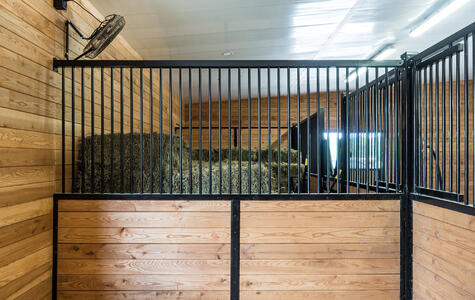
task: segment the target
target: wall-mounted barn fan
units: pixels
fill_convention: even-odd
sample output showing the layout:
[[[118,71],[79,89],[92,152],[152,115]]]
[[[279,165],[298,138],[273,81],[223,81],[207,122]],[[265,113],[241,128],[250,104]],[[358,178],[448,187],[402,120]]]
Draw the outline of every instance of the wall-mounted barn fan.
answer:
[[[69,27],[73,28],[79,35],[82,39],[90,41],[85,47],[82,54],[73,60],[77,60],[85,56],[86,57],[92,59],[96,57],[114,40],[124,27],[126,23],[124,17],[114,14],[107,16],[104,20],[100,20],[78,2],[74,0],[55,0],[54,3],[55,8],[63,10],[67,8],[67,2],[71,1],[75,3],[92,16],[101,24],[97,27],[89,37],[85,36],[70,20],[66,21],[65,29],[66,37],[65,58],[69,60]]]

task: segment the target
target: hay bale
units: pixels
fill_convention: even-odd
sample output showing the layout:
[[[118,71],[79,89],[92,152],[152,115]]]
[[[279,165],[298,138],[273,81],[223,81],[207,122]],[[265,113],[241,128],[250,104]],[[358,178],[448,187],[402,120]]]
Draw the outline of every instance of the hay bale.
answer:
[[[142,173],[140,159],[140,134],[134,134],[131,138],[130,134],[123,135],[123,172],[121,172],[121,143],[120,134],[104,135],[104,164],[101,166],[101,136],[88,137],[83,140],[84,150],[84,170],[79,160],[77,179],[84,178],[85,192],[90,192],[94,184],[94,192],[115,193],[137,193],[141,192],[168,193],[172,186],[172,193],[189,193],[190,189],[189,182],[189,149],[186,143],[182,142],[182,162],[179,157],[181,140],[179,136],[172,136],[153,133],[152,138],[153,143],[152,160],[152,166],[150,170],[150,134],[143,134],[142,163]],[[212,149],[211,154],[212,167],[209,171],[209,153],[208,149],[202,149],[202,182],[201,187],[202,193],[209,194],[211,176],[211,190],[213,194],[219,194],[219,149]],[[249,189],[248,174],[248,161],[249,149],[242,149],[241,154],[242,159],[241,168],[241,193],[259,193],[258,186],[259,171],[257,150],[251,150],[251,185]],[[278,193],[278,152],[275,148],[270,150],[271,160],[270,175],[267,161],[269,150],[265,149],[261,153],[261,193],[269,193],[268,180],[271,176],[271,193]],[[221,177],[221,193],[229,193],[229,149],[221,149]],[[239,163],[239,149],[231,148],[231,193],[238,193]],[[199,193],[199,149],[191,149],[192,163],[191,188],[193,193]],[[297,163],[297,151],[290,149],[291,161],[290,169],[291,181],[291,192],[296,191],[296,178],[299,168],[303,178],[304,166]],[[281,173],[280,188],[281,192],[287,192],[288,184],[287,149],[281,149]],[[77,180],[74,189],[75,193],[80,191],[81,181]],[[160,137],[162,141],[162,163],[160,169]],[[94,156],[94,166],[90,159]]]

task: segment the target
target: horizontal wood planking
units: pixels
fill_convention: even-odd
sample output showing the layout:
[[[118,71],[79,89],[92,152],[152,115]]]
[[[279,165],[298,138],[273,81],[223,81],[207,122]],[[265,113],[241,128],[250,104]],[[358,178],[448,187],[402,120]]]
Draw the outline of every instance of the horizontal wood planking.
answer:
[[[0,219],[0,267],[4,268],[0,274],[0,282],[10,281],[0,288],[0,299],[39,299],[51,297],[51,249],[46,253],[46,249],[52,245],[52,193],[61,189],[61,74],[52,70],[52,57],[64,57],[64,25],[66,20],[70,20],[84,32],[92,32],[97,25],[97,21],[76,5],[70,5],[67,11],[59,11],[54,8],[52,0],[5,0],[0,3],[0,59],[2,63],[0,74],[0,214],[4,218]],[[81,113],[81,69],[75,69],[75,110],[71,102],[72,93],[71,70],[65,72],[66,100],[65,111],[67,143],[66,148],[66,171],[66,189],[70,190],[70,166],[72,159],[70,136],[73,125],[76,130],[76,142],[79,142]],[[85,135],[91,134],[91,117],[94,118],[96,133],[100,132],[100,98],[101,94],[100,71],[95,70],[95,115],[91,116],[91,70],[85,69],[84,96]],[[140,59],[140,57],[120,35],[101,55],[101,59]],[[110,69],[105,69],[104,96],[104,131],[110,133],[111,117],[111,90]],[[134,127],[138,129],[140,118],[139,70],[134,72]],[[149,71],[144,69],[144,130],[149,129]],[[130,94],[130,76],[127,70],[124,74],[124,104],[125,124],[129,128]],[[113,94],[115,107],[115,131],[119,128],[119,72],[116,68]],[[81,53],[86,42],[73,33],[70,40],[70,53],[73,58]],[[170,114],[167,101],[163,103],[164,128],[168,128]],[[26,262],[27,257],[41,254],[50,259],[39,266],[41,260]],[[158,118],[158,87],[154,87],[154,117]],[[97,15],[103,17],[87,0],[79,1]],[[163,96],[169,97],[168,87],[164,86]],[[154,83],[158,83],[158,71],[154,71]],[[156,121],[153,129],[158,130],[160,124]],[[77,124],[72,124],[73,113]],[[175,118],[179,115],[174,110]]]
[[[228,300],[230,296],[229,292],[221,291],[185,291],[181,292],[167,291],[164,292],[160,291],[156,292],[142,291],[122,291],[118,292],[108,291],[89,291],[85,292],[77,291],[67,291],[59,293],[59,299],[67,299],[74,300],[78,299],[105,300],[119,300],[130,299],[143,300],[155,298],[166,300],[199,299],[202,300]],[[280,300],[321,299],[344,300],[377,299],[394,300],[399,299],[399,295],[398,291],[393,291],[387,290],[385,291],[289,291],[242,291],[240,295],[240,299],[251,300]]]
[[[119,290],[123,291],[148,290],[167,294],[177,291],[193,294],[198,291],[212,296],[218,290],[221,294],[229,296],[230,252],[230,207],[228,201],[180,201],[140,200],[59,200],[58,228],[58,287],[60,294],[68,290]]]
[[[400,265],[399,232],[399,208],[400,204],[399,200],[369,201],[334,200],[334,201],[247,201],[241,203],[241,293],[248,291],[256,291],[256,299],[285,298],[294,299],[311,291],[324,290],[331,298],[334,292],[366,290],[367,293],[374,291],[384,297],[393,298],[399,295],[399,273]]]
[[[475,289],[473,288],[475,263],[475,232],[473,228],[475,217],[470,215],[461,213],[415,201],[413,206],[414,214],[414,249],[413,253],[414,271],[414,290],[419,299],[475,299]]]

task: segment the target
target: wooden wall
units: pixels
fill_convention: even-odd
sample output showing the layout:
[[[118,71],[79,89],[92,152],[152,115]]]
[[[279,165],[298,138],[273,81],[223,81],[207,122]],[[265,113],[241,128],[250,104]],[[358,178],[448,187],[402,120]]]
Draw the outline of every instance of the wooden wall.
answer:
[[[114,299],[158,297],[162,299],[229,299],[230,249],[230,203],[225,201],[138,201],[60,200],[58,219],[58,286],[60,299]],[[399,299],[399,200],[359,200],[353,201],[335,200],[327,201],[241,201],[241,298],[246,299],[301,299],[307,297],[311,299]]]
[[[60,189],[61,167],[61,73],[52,71],[53,57],[64,58],[64,26],[66,19],[70,19],[86,34],[91,33],[98,24],[93,18],[71,2],[67,11],[58,11],[53,8],[53,0],[5,0],[0,3],[0,213],[0,298],[42,299],[51,297],[52,235],[52,194]],[[106,59],[142,59],[120,35],[99,58]],[[110,70],[105,70],[105,132],[110,131]],[[100,71],[95,71],[95,130],[100,133]],[[67,100],[66,113],[67,136],[71,135],[71,70],[66,71]],[[86,86],[86,135],[90,132],[91,123],[90,96],[90,70],[85,71]],[[73,33],[70,43],[72,58],[80,54],[85,43]],[[134,126],[138,129],[139,112],[138,71],[135,75]],[[80,134],[80,101],[76,97],[76,135]],[[80,70],[75,70],[75,83],[76,96],[80,95]],[[71,161],[70,140],[68,137],[67,168],[69,173]],[[86,0],[81,3],[96,14],[101,14]],[[144,114],[148,116],[148,93],[146,89]],[[115,107],[118,108],[118,91],[119,85],[115,84]],[[118,128],[119,113],[115,110],[115,127]],[[127,93],[130,80],[126,71],[125,76]],[[130,100],[125,105],[125,116],[129,116],[128,112]],[[115,81],[118,82],[118,71],[116,71]],[[169,109],[165,102],[164,111]],[[165,87],[164,94],[169,92]],[[130,120],[126,117],[126,125]]]
[[[230,202],[222,201],[94,201],[85,201],[60,200],[59,204],[58,225],[58,290],[60,299],[116,299],[120,298],[143,299],[229,299],[230,275]]]
[[[475,290],[474,286],[475,278],[475,216],[461,213],[420,202],[414,201],[413,206],[414,215],[413,234],[413,277],[414,299],[475,299]]]
[[[249,124],[248,119],[249,115],[248,100],[246,99],[241,100],[242,147],[248,147],[248,141],[249,135],[248,126],[252,127],[251,132],[251,148],[257,148],[259,144],[258,133],[258,99],[254,97],[251,101],[251,123]],[[228,110],[229,106],[228,101],[222,101],[221,106],[221,119],[223,128],[221,132],[222,140],[222,147],[227,147],[228,143],[228,126],[234,127],[238,127],[239,121],[239,104],[238,100],[231,100],[231,117],[228,116]],[[278,120],[279,114],[277,97],[271,97],[270,104],[271,147],[276,147],[278,135]],[[261,140],[263,148],[268,146],[268,101],[267,97],[261,97]],[[286,96],[281,96],[280,103],[281,133],[282,145],[287,145],[288,109],[288,100]],[[212,101],[211,111],[212,143],[213,148],[218,146],[219,129],[215,128],[219,126],[219,101]],[[209,102],[202,102],[203,147],[208,148],[209,105]],[[298,99],[296,95],[290,96],[290,127],[298,122]],[[330,92],[330,128],[335,129],[336,125],[337,112],[336,107],[336,92]],[[300,99],[300,120],[307,119],[307,97],[305,93],[302,93]],[[192,103],[192,127],[199,127],[199,103]],[[317,109],[317,95],[314,93],[310,95],[310,115],[314,114]],[[188,140],[189,132],[189,119],[186,117],[183,121],[183,136]],[[192,129],[193,147],[197,147],[199,139],[199,129]],[[320,93],[320,107],[326,107],[326,93]],[[189,111],[189,105],[185,103],[183,115],[188,117]],[[233,129],[232,129],[231,143],[233,143]]]
[[[241,287],[243,298],[250,299],[399,299],[399,200],[378,201],[374,200],[368,201],[359,200],[355,201],[333,200],[335,201],[246,202],[241,205],[241,260]]]

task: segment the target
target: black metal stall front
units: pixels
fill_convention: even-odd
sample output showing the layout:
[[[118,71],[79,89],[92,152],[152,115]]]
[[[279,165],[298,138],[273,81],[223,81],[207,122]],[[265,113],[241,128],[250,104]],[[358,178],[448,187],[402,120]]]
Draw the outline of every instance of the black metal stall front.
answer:
[[[106,199],[110,198],[159,199],[232,199],[231,227],[231,299],[239,299],[239,201],[256,199],[263,200],[378,199],[401,199],[401,299],[412,299],[412,200],[423,201],[448,208],[473,214],[475,190],[475,155],[474,92],[473,81],[475,66],[475,23],[417,55],[406,53],[398,61],[350,60],[328,61],[83,61],[54,60],[54,68],[62,73],[62,191],[55,198]]]

